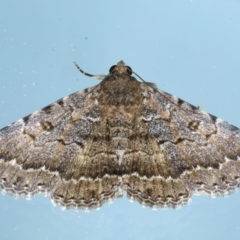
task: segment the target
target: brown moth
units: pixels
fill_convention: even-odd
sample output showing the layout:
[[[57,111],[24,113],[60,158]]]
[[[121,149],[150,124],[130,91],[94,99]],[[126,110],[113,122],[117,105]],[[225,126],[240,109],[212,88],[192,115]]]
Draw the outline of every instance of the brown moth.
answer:
[[[212,196],[228,194],[239,186],[240,178],[240,130],[226,122],[203,111],[182,100],[156,88],[153,84],[138,81],[133,77],[131,68],[121,61],[116,65],[112,66],[108,75],[95,76],[84,72],[77,66],[80,71],[88,76],[103,79],[98,85],[73,94],[57,101],[50,105],[0,130],[0,188],[5,192],[16,196],[31,197],[37,193],[49,194],[54,202],[66,208],[71,207],[82,209],[101,206],[105,201],[127,194],[129,198],[137,200],[141,203],[155,208],[160,207],[177,207],[188,202],[192,195],[198,193],[205,193]]]

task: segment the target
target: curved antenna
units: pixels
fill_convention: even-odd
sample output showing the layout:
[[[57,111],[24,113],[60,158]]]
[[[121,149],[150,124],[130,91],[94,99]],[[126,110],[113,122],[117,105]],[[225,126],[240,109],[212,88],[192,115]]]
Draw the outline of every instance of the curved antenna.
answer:
[[[107,75],[94,75],[84,72],[75,61],[74,63],[75,65],[80,72],[85,75],[89,77],[94,78],[99,80],[103,80],[106,76]]]
[[[153,89],[158,90],[155,84],[151,82],[148,82],[141,78],[138,74],[133,71],[131,72],[138,77],[141,81],[152,88],[155,88]]]

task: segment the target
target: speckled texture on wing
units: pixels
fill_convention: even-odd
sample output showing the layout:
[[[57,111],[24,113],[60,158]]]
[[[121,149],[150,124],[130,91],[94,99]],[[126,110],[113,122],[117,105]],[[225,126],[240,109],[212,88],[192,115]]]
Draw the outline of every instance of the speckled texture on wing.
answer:
[[[0,131],[0,186],[5,192],[20,196],[30,197],[36,193],[43,192],[50,195],[54,202],[65,207],[87,208],[100,206],[106,200],[122,196],[125,192],[131,198],[151,207],[177,207],[187,202],[193,194],[203,192],[212,196],[228,194],[239,186],[240,172],[240,130],[224,121],[213,116],[173,96],[161,91],[146,83],[140,83],[133,77],[129,75],[129,70],[121,61],[115,67],[111,73],[105,77],[99,85],[62,99],[35,113],[14,123]]]

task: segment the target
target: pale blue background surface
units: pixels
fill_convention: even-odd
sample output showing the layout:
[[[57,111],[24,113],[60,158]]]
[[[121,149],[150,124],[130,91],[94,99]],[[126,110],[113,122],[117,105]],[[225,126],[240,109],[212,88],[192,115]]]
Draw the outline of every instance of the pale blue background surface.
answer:
[[[98,84],[97,80],[90,79],[80,74],[74,66],[73,61],[77,62],[85,71],[94,74],[107,74],[109,68],[120,60],[124,60],[137,73],[147,81],[155,82],[159,88],[185,100],[240,127],[240,1],[235,0],[188,0],[110,1],[105,0],[33,1],[28,0],[16,1],[9,0],[1,2],[0,15],[0,128],[71,93]],[[127,198],[118,199],[111,204],[106,204],[99,210],[94,210],[88,213],[71,210],[65,211],[52,205],[49,198],[38,196],[31,201],[0,195],[0,240],[19,239],[50,239],[72,239],[105,239],[125,240],[134,239],[185,239],[208,239],[240,239],[240,193],[238,191],[228,197],[212,199],[206,196],[197,196],[187,205],[178,210],[169,209],[154,211],[148,208],[144,208],[136,202],[130,203]]]

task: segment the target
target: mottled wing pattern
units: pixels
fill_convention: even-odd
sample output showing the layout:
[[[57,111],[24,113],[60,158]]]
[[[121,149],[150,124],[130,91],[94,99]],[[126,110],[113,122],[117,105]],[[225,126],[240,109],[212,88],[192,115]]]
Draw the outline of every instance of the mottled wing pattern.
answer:
[[[170,206],[177,207],[187,202],[192,194],[205,193],[211,196],[224,195],[228,194],[239,186],[240,178],[240,130],[226,122],[195,107],[167,93],[142,84],[142,92],[145,97],[143,100],[143,106],[141,110],[143,120],[147,126],[149,139],[144,147],[146,154],[142,162],[142,167],[138,166],[138,170],[132,174],[125,176],[126,185],[128,185],[127,192],[130,197],[152,207],[163,207]]]
[[[6,192],[17,196],[30,197],[39,192],[49,194],[54,202],[65,207],[88,208],[100,206],[106,200],[121,196],[125,193],[131,198],[151,207],[177,207],[187,202],[193,194],[202,192],[214,196],[227,194],[239,186],[240,178],[240,130],[224,121],[217,118],[171,95],[156,89],[153,85],[146,83],[141,83],[131,76],[132,70],[120,62],[110,69],[110,74],[103,79],[99,85],[71,95],[56,102],[51,105],[0,130],[0,187]],[[89,76],[93,76],[85,73],[79,68],[81,72]]]
[[[39,192],[50,194],[54,202],[66,207],[71,206],[87,208],[93,205],[97,206],[101,201],[112,196],[112,185],[108,187],[108,179],[107,177],[93,181],[88,177],[83,177],[87,172],[92,170],[91,162],[86,162],[84,156],[84,147],[87,139],[91,139],[91,126],[94,121],[98,119],[98,113],[96,112],[97,105],[93,96],[92,90],[98,91],[98,87],[95,87],[78,92],[60,100],[4,128],[0,132],[0,187],[6,192],[15,196],[30,197]]]

